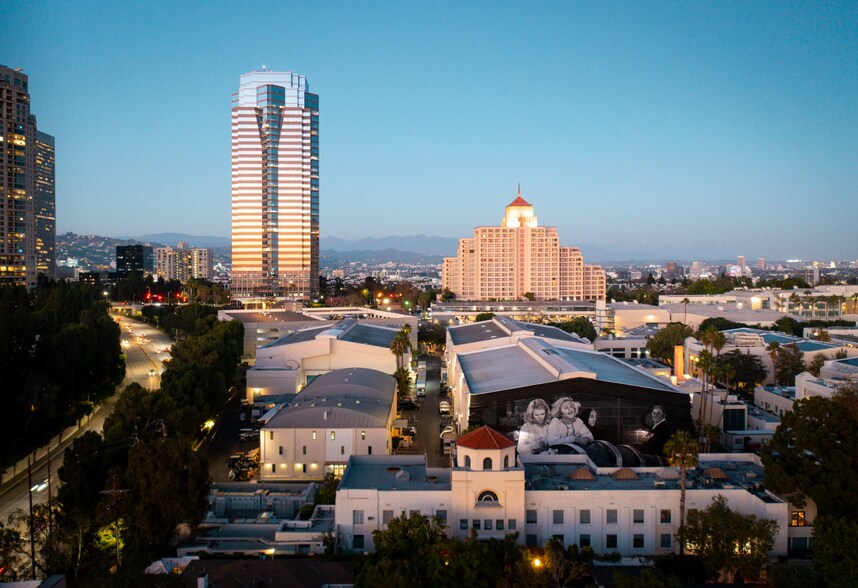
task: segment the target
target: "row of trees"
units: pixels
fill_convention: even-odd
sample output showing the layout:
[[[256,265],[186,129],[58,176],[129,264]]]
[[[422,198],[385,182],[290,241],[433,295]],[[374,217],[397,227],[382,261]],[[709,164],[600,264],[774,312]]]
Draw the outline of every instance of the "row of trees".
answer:
[[[113,411],[104,422],[103,434],[89,432],[76,439],[66,452],[59,476],[62,484],[52,505],[37,511],[34,525],[26,524],[24,533],[17,536],[27,545],[31,529],[39,546],[36,566],[44,573],[68,573],[82,586],[101,586],[109,574],[111,585],[139,585],[140,566],[162,551],[183,523],[190,529],[205,516],[210,482],[207,462],[193,449],[206,430],[205,421],[217,418],[228,397],[242,350],[243,328],[239,322],[218,322],[211,317],[202,319],[209,328],[176,343],[162,379],[162,388],[151,392],[134,383],[122,390]],[[29,555],[19,552],[12,565],[0,574],[1,579],[13,579]],[[0,525],[0,536],[14,536],[17,527]]]
[[[109,307],[99,289],[87,284],[59,282],[42,279],[33,293],[20,286],[0,286],[0,373],[4,374],[0,395],[4,409],[0,413],[0,470],[15,462],[18,458],[43,445],[61,430],[92,410],[93,404],[111,395],[124,376],[124,361],[121,354],[119,327],[108,314]]]

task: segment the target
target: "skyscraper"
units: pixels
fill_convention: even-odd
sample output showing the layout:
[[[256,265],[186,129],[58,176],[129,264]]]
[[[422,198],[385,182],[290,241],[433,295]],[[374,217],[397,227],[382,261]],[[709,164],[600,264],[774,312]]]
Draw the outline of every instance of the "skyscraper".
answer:
[[[53,191],[53,140],[50,136],[38,133],[35,116],[30,113],[29,77],[19,69],[13,69],[0,65],[0,284],[18,284],[30,288],[35,286],[37,273],[43,267],[51,275],[54,261],[53,245],[45,242],[46,238],[53,239]],[[47,148],[49,138],[50,142],[49,165],[46,161],[47,155],[37,146],[39,138]],[[42,231],[42,244],[37,252],[37,213]],[[37,162],[37,151],[43,156]]]
[[[263,70],[241,75],[239,92],[234,96],[232,112],[232,254],[231,291],[233,299],[288,298],[309,298],[318,288],[319,264],[319,98],[310,91],[305,77],[291,72],[276,72]]]
[[[137,245],[131,245],[119,246],[116,246],[116,268],[118,277],[121,278],[127,277],[133,274],[143,277],[147,274],[151,274],[154,270],[153,248],[151,246]]]
[[[36,263],[37,272],[52,278],[56,276],[56,253],[55,249],[56,235],[55,190],[55,144],[54,137],[37,130],[35,161],[36,185],[34,208]]]
[[[539,300],[604,300],[606,295],[606,274],[600,266],[586,264],[578,247],[562,247],[555,227],[539,226],[532,206],[519,195],[507,208],[500,227],[476,227],[473,238],[460,239],[456,257],[444,258],[442,269],[442,288],[451,290],[459,300],[516,300],[527,296]]]

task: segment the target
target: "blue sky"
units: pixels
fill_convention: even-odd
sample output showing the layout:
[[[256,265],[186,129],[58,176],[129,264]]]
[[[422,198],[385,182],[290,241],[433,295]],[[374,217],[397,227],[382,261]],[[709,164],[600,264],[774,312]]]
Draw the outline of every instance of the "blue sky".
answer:
[[[673,257],[857,258],[858,248],[858,3],[845,3],[323,2],[48,2],[8,0],[0,5],[0,64],[25,68],[40,129],[57,136],[58,231],[132,236],[165,231],[228,236],[230,229],[230,106],[241,74],[260,67],[302,73],[320,96],[321,234],[344,238],[414,234],[462,237],[478,225],[497,225],[519,182],[543,224],[557,226],[564,244],[657,252]]]

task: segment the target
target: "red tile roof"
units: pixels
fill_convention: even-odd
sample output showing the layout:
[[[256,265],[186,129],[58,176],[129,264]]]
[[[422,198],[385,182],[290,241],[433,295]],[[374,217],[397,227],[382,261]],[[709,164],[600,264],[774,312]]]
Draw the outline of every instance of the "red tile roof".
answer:
[[[508,205],[509,206],[532,206],[532,205],[523,199],[519,194],[515,200]]]
[[[504,449],[510,447],[515,446],[515,442],[511,440],[507,437],[487,426],[483,426],[475,430],[460,437],[456,440],[456,446],[465,447],[471,449],[491,450]]]

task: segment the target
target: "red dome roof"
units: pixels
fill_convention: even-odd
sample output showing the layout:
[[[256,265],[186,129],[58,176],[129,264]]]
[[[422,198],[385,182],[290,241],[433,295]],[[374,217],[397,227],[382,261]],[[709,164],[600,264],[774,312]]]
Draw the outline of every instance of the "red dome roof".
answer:
[[[515,446],[515,443],[507,437],[487,426],[483,426],[475,430],[460,437],[456,440],[456,445],[460,447],[465,447],[470,449],[487,450],[497,450]]]
[[[532,206],[532,205],[523,199],[519,194],[515,200],[508,205],[509,206],[528,206],[526,207]]]

